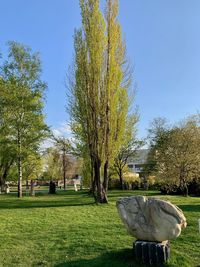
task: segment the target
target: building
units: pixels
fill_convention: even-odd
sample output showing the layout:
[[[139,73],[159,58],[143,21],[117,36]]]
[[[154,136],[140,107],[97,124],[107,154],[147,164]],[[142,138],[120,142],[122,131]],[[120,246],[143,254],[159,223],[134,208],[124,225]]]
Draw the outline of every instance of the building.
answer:
[[[149,151],[149,149],[141,149],[136,151],[135,156],[129,158],[127,164],[130,170],[131,171],[140,175],[142,175],[143,172],[145,167],[147,164],[147,159]]]

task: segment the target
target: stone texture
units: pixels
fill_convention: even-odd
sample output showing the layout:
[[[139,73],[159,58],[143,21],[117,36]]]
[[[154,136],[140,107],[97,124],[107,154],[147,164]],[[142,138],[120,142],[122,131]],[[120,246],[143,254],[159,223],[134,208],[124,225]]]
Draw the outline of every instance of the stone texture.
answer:
[[[162,242],[163,241],[174,239],[180,235],[182,227],[186,227],[186,219],[182,211],[176,206],[166,201],[154,198],[147,198],[143,196],[134,196],[130,197],[122,198],[117,201],[117,207],[120,217],[125,225],[129,233],[137,239],[141,240]]]

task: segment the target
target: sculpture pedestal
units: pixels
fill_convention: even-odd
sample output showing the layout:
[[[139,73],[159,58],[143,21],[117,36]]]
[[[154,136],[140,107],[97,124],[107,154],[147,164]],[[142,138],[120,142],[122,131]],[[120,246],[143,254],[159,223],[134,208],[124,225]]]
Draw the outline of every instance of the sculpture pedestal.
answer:
[[[153,265],[153,266],[160,265],[168,261],[168,260],[170,256],[170,248],[169,241],[160,242],[148,241],[136,240],[133,245],[135,253],[136,260],[143,263]]]

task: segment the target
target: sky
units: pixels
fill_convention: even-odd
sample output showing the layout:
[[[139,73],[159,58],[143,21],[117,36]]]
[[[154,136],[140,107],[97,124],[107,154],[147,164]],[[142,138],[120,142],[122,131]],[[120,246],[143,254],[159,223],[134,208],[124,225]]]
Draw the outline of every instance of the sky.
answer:
[[[173,123],[199,111],[200,95],[200,0],[119,0],[120,5],[119,20],[121,24],[124,38],[126,42],[128,56],[134,67],[134,84],[136,84],[136,97],[134,105],[139,107],[140,119],[138,126],[138,137],[145,137],[150,123],[155,117],[165,117]],[[38,51],[41,57],[43,70],[42,79],[48,83],[48,88],[46,95],[45,111],[47,124],[55,131],[62,132],[70,130],[64,126],[69,118],[66,112],[66,104],[67,100],[65,83],[67,70],[72,61],[73,55],[73,37],[74,29],[80,27],[81,23],[79,0],[0,0],[0,52],[5,57],[7,49],[7,41],[13,40],[30,46],[34,51]],[[105,0],[101,0],[101,7],[105,5]]]

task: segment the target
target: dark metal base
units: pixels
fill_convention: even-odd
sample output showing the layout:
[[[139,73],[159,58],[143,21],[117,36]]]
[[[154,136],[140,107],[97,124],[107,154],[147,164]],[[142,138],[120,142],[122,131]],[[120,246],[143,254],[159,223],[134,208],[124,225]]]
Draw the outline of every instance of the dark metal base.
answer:
[[[167,262],[170,256],[170,248],[169,241],[159,242],[148,241],[136,240],[133,245],[135,253],[136,260],[137,260],[140,262],[151,265],[161,265]]]

